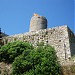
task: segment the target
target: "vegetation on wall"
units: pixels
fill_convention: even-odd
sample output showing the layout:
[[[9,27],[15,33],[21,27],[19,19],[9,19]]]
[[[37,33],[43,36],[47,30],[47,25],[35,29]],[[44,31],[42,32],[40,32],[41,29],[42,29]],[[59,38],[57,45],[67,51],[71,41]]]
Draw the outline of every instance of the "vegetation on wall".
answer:
[[[60,75],[60,65],[58,64],[57,59],[56,53],[53,47],[49,46],[50,45],[46,45],[44,46],[43,44],[39,44],[38,47],[34,48],[30,43],[25,42],[21,42],[17,41],[18,42],[13,42],[8,44],[1,47],[0,52],[0,61],[5,61],[3,62],[11,63],[12,65],[12,75]]]

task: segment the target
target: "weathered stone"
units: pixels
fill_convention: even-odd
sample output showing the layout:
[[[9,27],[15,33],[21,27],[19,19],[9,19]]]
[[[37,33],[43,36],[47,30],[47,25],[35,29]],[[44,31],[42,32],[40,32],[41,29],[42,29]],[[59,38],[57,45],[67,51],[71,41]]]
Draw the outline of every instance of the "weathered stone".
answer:
[[[31,19],[30,23],[30,27],[29,31],[31,32],[32,31],[36,31],[42,29],[46,29],[47,27],[47,19],[45,17],[41,16],[37,15],[39,14],[34,14],[34,15]]]
[[[25,41],[27,41],[31,43],[35,46],[36,46],[37,42],[44,42],[45,44],[49,44],[54,47],[57,53],[56,53],[60,61],[65,60],[67,60],[71,58],[71,55],[75,54],[75,37],[73,33],[67,26],[66,24],[65,26],[61,26],[53,28],[44,29],[33,32],[29,32],[22,34],[18,34],[10,36],[5,37],[3,38],[4,42],[4,44],[14,41],[15,41],[15,39],[16,37],[16,40]]]

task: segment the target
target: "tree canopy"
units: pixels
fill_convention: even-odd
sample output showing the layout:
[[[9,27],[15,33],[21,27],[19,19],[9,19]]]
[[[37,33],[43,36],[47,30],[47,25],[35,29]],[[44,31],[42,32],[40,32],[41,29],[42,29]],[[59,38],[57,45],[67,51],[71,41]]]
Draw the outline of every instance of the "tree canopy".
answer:
[[[42,44],[37,46],[38,47],[33,47],[32,44],[26,42],[22,42],[16,41],[17,42],[13,42],[8,44],[1,47],[0,52],[0,61],[2,61],[12,63],[12,75],[60,75],[60,66],[58,62],[57,63],[57,58],[56,53],[53,47],[52,47],[48,45],[43,46],[45,45]]]

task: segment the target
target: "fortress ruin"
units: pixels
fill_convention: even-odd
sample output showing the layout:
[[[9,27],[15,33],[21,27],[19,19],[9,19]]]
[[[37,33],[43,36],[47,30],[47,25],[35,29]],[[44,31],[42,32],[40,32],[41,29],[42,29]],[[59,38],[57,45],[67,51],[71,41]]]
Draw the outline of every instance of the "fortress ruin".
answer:
[[[29,32],[24,33],[20,34],[17,34],[9,36],[2,37],[2,40],[4,44],[6,44],[10,42],[12,42],[16,40],[24,41],[25,42],[29,42],[33,44],[35,46],[37,46],[37,43],[42,42],[44,42],[44,44],[48,44],[54,47],[56,51],[56,53],[58,57],[59,60],[61,61],[65,60],[69,60],[71,57],[71,56],[75,54],[75,36],[73,32],[71,31],[67,25],[60,26],[51,28],[47,28],[47,19],[45,17],[41,16],[37,15],[39,14],[34,14],[34,15],[31,19],[30,23],[30,27]]]

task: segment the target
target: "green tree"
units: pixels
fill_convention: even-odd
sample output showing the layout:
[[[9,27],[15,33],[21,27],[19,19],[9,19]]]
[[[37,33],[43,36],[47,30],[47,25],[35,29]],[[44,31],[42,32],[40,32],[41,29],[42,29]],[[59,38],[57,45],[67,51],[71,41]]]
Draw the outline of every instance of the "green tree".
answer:
[[[1,47],[0,52],[0,61],[9,62],[7,63],[12,63],[14,61],[15,57],[16,57],[22,54],[23,51],[27,49],[33,49],[33,46],[30,44],[26,42],[16,41],[14,42],[12,42],[5,45]]]
[[[0,61],[3,61],[8,63],[12,63],[12,75],[60,75],[60,66],[58,62],[57,63],[57,58],[56,53],[53,47],[52,47],[48,45],[45,45],[44,47],[44,43],[40,43],[37,45],[38,46],[34,48],[32,45],[32,44],[26,42],[16,41],[15,42],[9,43],[5,45],[0,48]]]
[[[12,71],[13,69],[12,75],[59,75],[60,73],[60,66],[57,61],[57,58],[54,48],[48,45],[44,46],[39,46],[35,48],[32,50],[28,49],[30,50],[25,50],[22,54],[22,55],[16,58],[12,65],[13,67]]]

